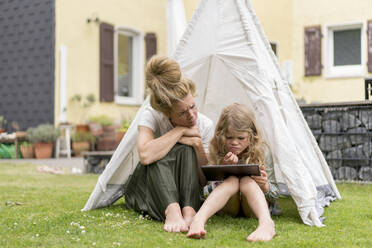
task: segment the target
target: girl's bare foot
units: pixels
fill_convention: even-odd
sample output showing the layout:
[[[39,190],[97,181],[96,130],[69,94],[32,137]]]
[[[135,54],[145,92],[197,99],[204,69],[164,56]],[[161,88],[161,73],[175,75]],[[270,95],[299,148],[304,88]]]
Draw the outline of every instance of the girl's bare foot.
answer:
[[[165,211],[166,218],[164,226],[164,230],[167,232],[185,232],[188,230],[188,226],[187,226],[185,221],[182,216],[180,207],[178,203],[171,203],[167,208]]]
[[[194,209],[191,207],[187,206],[182,209],[182,214],[188,228],[189,228],[191,224],[196,213]]]
[[[262,241],[266,242],[271,240],[275,235],[275,225],[273,221],[271,220],[266,220],[268,221],[264,221],[260,222],[259,220],[259,224],[256,230],[250,234],[247,238],[247,241],[251,242]]]
[[[206,236],[206,232],[207,233],[205,229],[204,228],[204,222],[196,219],[194,219],[194,220],[191,224],[189,230],[187,234],[187,237],[197,239],[203,238],[203,240]]]

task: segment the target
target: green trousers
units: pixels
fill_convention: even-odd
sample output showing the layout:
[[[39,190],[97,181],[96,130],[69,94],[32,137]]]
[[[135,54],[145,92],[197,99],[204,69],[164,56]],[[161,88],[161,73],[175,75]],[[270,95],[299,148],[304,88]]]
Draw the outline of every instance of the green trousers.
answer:
[[[193,148],[186,145],[176,144],[165,157],[151,164],[147,165],[138,164],[135,170],[124,186],[124,192],[126,205],[134,210],[147,213],[155,219],[165,221],[165,211],[168,205],[172,203],[179,203],[181,208],[188,206],[193,207],[195,211],[198,211],[200,204],[200,192],[199,179],[197,165],[197,158]]]

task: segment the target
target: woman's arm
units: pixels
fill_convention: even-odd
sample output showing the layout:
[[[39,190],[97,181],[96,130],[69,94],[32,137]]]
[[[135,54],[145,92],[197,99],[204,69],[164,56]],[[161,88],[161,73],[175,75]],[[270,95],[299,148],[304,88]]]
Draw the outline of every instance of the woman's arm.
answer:
[[[186,132],[187,128],[183,127],[176,127],[171,130],[165,134],[158,138],[154,139],[154,135],[153,130],[149,128],[144,126],[140,126],[139,129],[138,142],[137,146],[140,160],[143,165],[147,165],[159,160],[165,156]]]

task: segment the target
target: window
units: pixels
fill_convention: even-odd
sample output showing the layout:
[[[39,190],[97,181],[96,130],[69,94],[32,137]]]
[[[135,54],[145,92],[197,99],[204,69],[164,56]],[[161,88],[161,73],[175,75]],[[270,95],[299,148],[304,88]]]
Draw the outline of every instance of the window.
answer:
[[[278,57],[278,43],[273,41],[270,41],[270,45],[272,50],[277,57]]]
[[[141,32],[129,28],[121,27],[116,30],[115,35],[114,63],[115,65],[114,69],[115,91],[115,102],[119,104],[140,105],[143,100],[144,85],[143,78],[144,73],[143,46],[143,37]]]
[[[365,57],[363,52],[365,45],[364,28],[362,23],[358,23],[354,24],[350,24],[333,26],[326,26],[325,53],[326,77],[359,77],[364,76]]]

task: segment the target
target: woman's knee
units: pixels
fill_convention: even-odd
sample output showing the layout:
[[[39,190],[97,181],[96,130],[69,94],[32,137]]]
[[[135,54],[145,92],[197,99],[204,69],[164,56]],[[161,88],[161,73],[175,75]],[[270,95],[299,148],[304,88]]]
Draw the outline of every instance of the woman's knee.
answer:
[[[173,152],[178,154],[179,153],[183,153],[187,154],[190,153],[194,153],[194,149],[190,146],[184,144],[176,143],[173,147],[170,152]]]

